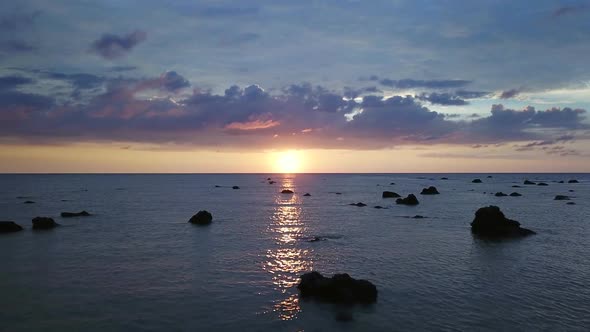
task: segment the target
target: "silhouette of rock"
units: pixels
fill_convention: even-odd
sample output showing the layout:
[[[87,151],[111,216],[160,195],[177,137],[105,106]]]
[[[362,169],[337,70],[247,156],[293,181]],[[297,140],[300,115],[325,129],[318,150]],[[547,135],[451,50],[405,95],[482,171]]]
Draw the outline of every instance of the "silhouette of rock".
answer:
[[[267,178],[268,181],[272,181],[271,180],[270,176],[269,178]]]
[[[211,213],[205,210],[201,210],[196,214],[192,216],[189,220],[190,223],[198,225],[207,225],[211,223],[213,218]]]
[[[28,200],[23,203],[25,204],[33,204],[36,202]]]
[[[342,193],[338,192],[334,193],[337,195],[342,195]]]
[[[378,205],[373,207],[376,209],[383,209],[383,207]]]
[[[213,186],[216,188],[220,188],[222,186],[218,185]]]
[[[572,179],[567,182],[571,184],[578,183],[579,183],[579,181],[575,179]]]
[[[566,205],[576,205],[576,203],[574,202],[567,202]]]
[[[496,238],[511,237],[519,237],[536,234],[534,231],[520,227],[520,223],[514,220],[507,219],[498,206],[489,206],[487,207],[482,207],[476,211],[474,220],[471,224],[471,230],[473,234],[482,237]]]
[[[571,190],[567,190],[570,192],[575,192],[575,190],[569,189]]]
[[[274,184],[278,182],[275,181],[268,181],[268,184]]]
[[[382,198],[396,198],[401,197],[400,195],[394,192],[388,191],[383,191],[382,196]]]
[[[74,217],[86,216],[90,216],[91,214],[86,211],[83,211],[79,212],[63,212],[61,213],[61,217],[65,218]]]
[[[472,179],[472,183],[482,183],[481,179],[474,179],[473,181]]]
[[[540,182],[536,184],[539,186],[548,186],[548,184],[543,182]]]
[[[395,185],[395,183],[393,182],[391,182],[390,185]]]
[[[570,200],[570,197],[565,195],[556,195],[554,199],[555,200]]]
[[[525,180],[524,183],[524,185],[534,185],[537,183],[527,180]]]
[[[56,227],[59,226],[52,218],[46,217],[36,217],[32,219],[32,225],[33,223],[32,229],[35,230],[42,230],[51,229]]]
[[[421,215],[416,215],[411,218],[413,219],[424,219],[425,217]]]
[[[440,194],[435,186],[431,186],[427,188],[422,189],[421,195],[433,195]]]
[[[308,197],[312,195],[309,193],[305,193],[306,194],[302,195]]]
[[[283,194],[293,194],[294,192],[292,190],[286,189],[284,189],[280,192]]]
[[[521,194],[516,192],[512,192],[509,196],[513,197],[517,197],[522,196]]]
[[[367,205],[361,202],[357,202],[359,203],[350,203],[349,205],[353,206],[362,207],[366,206]]]
[[[12,221],[0,221],[0,233],[8,233],[17,232],[23,230],[23,228],[19,225]]]
[[[415,195],[411,194],[410,194],[405,198],[398,198],[396,201],[397,204],[408,205],[418,205],[419,203]]]
[[[323,241],[327,240],[327,238],[316,236],[312,238],[307,241],[308,242],[316,242]]]
[[[496,192],[495,195],[497,197],[503,197],[508,196],[508,195],[502,192]]]
[[[448,180],[448,178],[446,177],[441,177],[441,180]]]
[[[489,175],[488,174],[487,178],[493,178],[493,176]]]
[[[238,186],[234,186],[233,185],[232,189],[236,190],[241,188]]]
[[[562,180],[560,181],[558,181],[558,183],[563,184],[565,182]]]
[[[375,285],[366,280],[359,280],[351,278],[348,274],[336,274],[331,278],[327,278],[315,271],[301,275],[301,280],[297,287],[303,299],[309,298],[325,302],[344,304],[368,304],[376,302],[377,298],[377,289]]]
[[[514,185],[511,187],[516,188],[520,188],[522,187],[518,185]]]

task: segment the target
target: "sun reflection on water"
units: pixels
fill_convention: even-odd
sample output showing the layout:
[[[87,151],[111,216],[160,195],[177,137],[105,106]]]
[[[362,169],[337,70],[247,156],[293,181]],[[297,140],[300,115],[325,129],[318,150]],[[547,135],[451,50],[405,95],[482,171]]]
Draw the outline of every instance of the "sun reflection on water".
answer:
[[[266,231],[272,234],[276,245],[266,251],[263,269],[272,275],[272,282],[276,290],[285,296],[274,303],[272,311],[278,313],[280,320],[293,320],[300,311],[299,300],[295,287],[299,281],[299,276],[303,273],[312,269],[311,249],[300,248],[298,245],[305,234],[306,228],[301,218],[302,210],[298,194],[283,194],[277,193],[275,210]],[[293,178],[283,178],[282,189],[290,189],[297,192],[294,187]]]

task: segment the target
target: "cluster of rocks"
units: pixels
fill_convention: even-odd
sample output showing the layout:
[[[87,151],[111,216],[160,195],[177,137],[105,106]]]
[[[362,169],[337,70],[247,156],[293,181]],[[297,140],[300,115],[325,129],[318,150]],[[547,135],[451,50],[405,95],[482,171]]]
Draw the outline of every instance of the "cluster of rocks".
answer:
[[[435,186],[431,186],[427,188],[424,188],[421,192],[422,195],[433,195],[440,194]]]
[[[399,198],[396,200],[396,204],[407,205],[413,206],[414,205],[418,205],[419,203],[415,195],[411,194],[404,198]]]
[[[369,304],[377,302],[377,289],[375,285],[366,280],[358,280],[351,277],[347,274],[336,274],[330,278],[325,277],[318,272],[313,271],[300,276],[301,280],[297,287],[303,299],[313,299],[324,302],[344,304]]]

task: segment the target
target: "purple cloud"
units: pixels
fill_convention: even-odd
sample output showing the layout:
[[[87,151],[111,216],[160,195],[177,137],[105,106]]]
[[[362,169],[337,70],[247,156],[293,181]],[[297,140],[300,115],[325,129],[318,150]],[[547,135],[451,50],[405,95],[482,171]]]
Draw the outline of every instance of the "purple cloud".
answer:
[[[124,56],[129,52],[137,45],[146,39],[147,34],[144,31],[136,30],[126,35],[120,36],[113,34],[105,34],[100,38],[92,43],[90,51],[110,60]]]

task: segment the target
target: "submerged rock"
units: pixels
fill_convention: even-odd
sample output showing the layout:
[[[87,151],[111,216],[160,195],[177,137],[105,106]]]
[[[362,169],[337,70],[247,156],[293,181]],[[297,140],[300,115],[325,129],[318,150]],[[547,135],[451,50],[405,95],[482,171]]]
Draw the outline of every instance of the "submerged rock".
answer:
[[[236,190],[241,188],[238,186],[234,186],[233,185],[232,189]]]
[[[349,205],[353,206],[362,207],[366,206],[368,204],[361,203],[363,202],[359,202],[357,203],[350,203]]]
[[[537,183],[527,180],[525,180],[523,184],[526,185],[534,185]]]
[[[83,211],[79,212],[63,212],[61,213],[61,217],[65,218],[72,217],[86,216],[90,216],[91,214],[86,211]]]
[[[489,206],[481,208],[476,211],[474,220],[471,224],[471,232],[477,236],[494,238],[511,237],[521,237],[529,235],[536,234],[534,231],[520,227],[520,222],[506,218],[498,206]]]
[[[384,207],[378,205],[373,207],[376,209],[383,209]]]
[[[211,213],[205,210],[201,210],[196,214],[192,216],[189,220],[190,223],[198,225],[207,225],[211,223],[213,218]]]
[[[59,226],[52,218],[46,217],[36,217],[32,219],[32,225],[33,223],[32,229],[35,230],[42,230],[51,229],[56,227]]]
[[[480,179],[476,179],[472,180],[472,183],[482,183],[482,180]]]
[[[398,198],[396,201],[397,204],[408,205],[418,205],[419,203],[415,195],[411,194],[410,194],[405,198]]]
[[[301,276],[301,280],[297,287],[303,299],[310,298],[326,302],[346,304],[368,304],[376,302],[377,298],[377,289],[375,285],[366,280],[359,280],[351,278],[348,274],[336,274],[331,278],[327,278],[314,271]]]
[[[579,183],[579,181],[574,179],[570,180],[567,182],[571,184]]]
[[[548,184],[543,182],[540,182],[536,184],[539,186],[548,186]]]
[[[391,182],[390,185],[395,185],[395,183],[393,182]]]
[[[440,194],[435,186],[431,186],[427,188],[422,189],[421,195],[433,195]]]
[[[317,236],[314,237],[306,241],[309,242],[315,242],[324,241],[328,239],[323,237]]]
[[[222,186],[218,185],[213,186],[216,188],[220,188]]]
[[[521,188],[521,186],[517,185],[513,185],[512,188]]]
[[[565,181],[562,180],[558,181],[558,183],[563,184],[564,182]]]
[[[394,192],[388,191],[383,191],[382,196],[382,198],[396,198],[401,197],[400,195]]]
[[[489,175],[488,174],[487,178],[493,178],[493,176]]]
[[[565,195],[556,195],[554,199],[555,200],[569,200],[570,198],[569,196]]]
[[[513,197],[517,197],[522,196],[522,194],[515,192],[514,192],[509,195],[509,196]]]
[[[294,192],[292,190],[286,189],[284,189],[280,192],[283,194],[293,194]]]
[[[33,204],[36,202],[28,200],[23,203],[25,204]]]
[[[576,203],[574,202],[567,202],[566,205],[576,205]]]
[[[302,195],[308,197],[312,195],[309,193],[305,193],[306,194]]]
[[[23,230],[23,228],[19,225],[12,221],[0,221],[0,233],[8,233],[17,232]]]
[[[442,177],[439,179],[444,180],[448,180],[448,178],[446,177]]]
[[[276,181],[270,181],[267,183],[271,184],[271,185],[276,183]]]
[[[421,215],[416,215],[410,218],[415,219],[422,219],[427,218]]]
[[[508,196],[508,195],[502,192],[496,192],[495,195],[497,197],[503,197]]]

